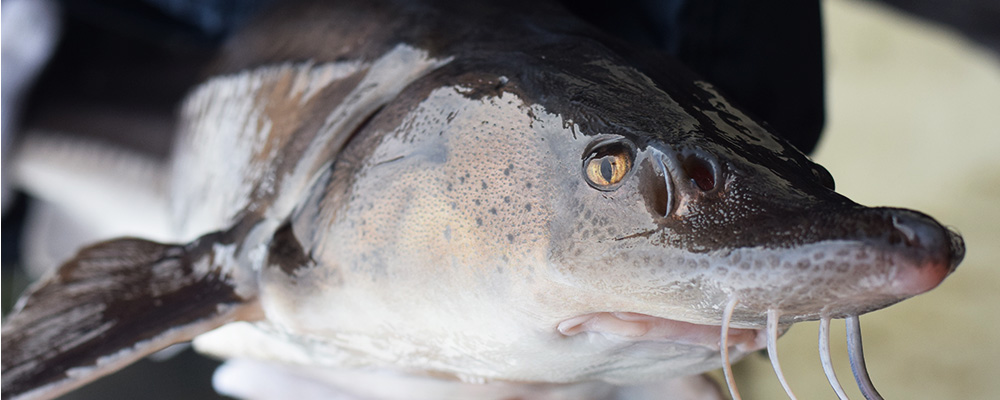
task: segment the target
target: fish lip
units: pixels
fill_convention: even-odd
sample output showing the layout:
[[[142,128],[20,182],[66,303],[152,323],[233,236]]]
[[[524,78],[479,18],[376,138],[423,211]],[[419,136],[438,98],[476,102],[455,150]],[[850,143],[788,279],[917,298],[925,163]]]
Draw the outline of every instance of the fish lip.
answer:
[[[583,314],[563,320],[557,324],[556,329],[562,336],[570,337],[582,334],[596,334],[626,342],[646,342],[665,341],[687,345],[703,347],[712,351],[719,351],[721,339],[721,324],[700,324],[635,312],[627,312],[617,311],[611,312],[604,311]],[[764,328],[739,328],[731,327],[728,332],[728,346],[739,352],[746,353],[766,348],[766,334]]]

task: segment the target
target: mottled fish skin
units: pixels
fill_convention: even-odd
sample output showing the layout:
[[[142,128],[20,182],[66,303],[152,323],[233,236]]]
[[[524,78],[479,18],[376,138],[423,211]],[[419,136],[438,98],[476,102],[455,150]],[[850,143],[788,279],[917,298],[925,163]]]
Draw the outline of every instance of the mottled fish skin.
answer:
[[[733,327],[762,329],[767,309],[781,309],[783,323],[870,312],[929,289],[954,269],[964,250],[957,236],[923,214],[906,210],[865,208],[835,193],[829,173],[729,103],[711,86],[666,58],[632,51],[552,9],[515,16],[490,7],[437,9],[354,4],[333,10],[319,6],[268,19],[237,48],[268,48],[261,60],[309,57],[318,61],[371,57],[372,49],[417,51],[437,66],[413,81],[356,131],[284,223],[260,274],[261,299],[270,323],[266,330],[314,355],[285,361],[335,366],[375,366],[498,380],[566,382],[597,378],[621,384],[661,379],[719,367],[714,349],[674,344],[630,347],[614,340],[587,346],[582,341],[603,339],[562,337],[553,328],[568,317],[603,311],[625,311],[700,324],[719,325],[727,298],[739,296]],[[594,148],[613,142],[632,149],[635,167],[614,191],[598,191],[585,182],[580,165]],[[324,22],[354,18],[385,29],[347,33]],[[225,356],[234,356],[222,339],[203,339],[199,348]],[[245,52],[235,52],[219,64],[245,67],[256,62]],[[698,187],[697,170],[710,175],[710,188]],[[399,28],[419,19],[420,30]],[[901,278],[916,274],[915,284]]]
[[[223,250],[232,255],[226,285],[263,313],[198,337],[197,349],[225,358],[245,358],[333,371],[361,367],[473,382],[575,383],[596,380],[625,385],[676,378],[720,367],[718,344],[660,338],[642,341],[647,332],[590,330],[568,335],[563,323],[576,317],[606,313],[641,329],[647,318],[680,321],[686,327],[721,326],[724,305],[737,298],[732,324],[752,337],[729,353],[735,358],[761,347],[751,332],[764,327],[767,311],[781,309],[782,323],[855,315],[880,308],[933,288],[957,266],[965,250],[960,237],[927,216],[910,210],[863,207],[835,193],[831,175],[671,59],[625,47],[551,5],[465,4],[460,2],[352,1],[287,5],[265,13],[227,46],[215,65],[215,76],[194,90],[182,108],[180,136],[173,161],[171,201],[177,237],[189,242],[209,232],[231,231]],[[632,166],[615,186],[589,185],[584,165],[591,155],[612,148],[627,154]]]

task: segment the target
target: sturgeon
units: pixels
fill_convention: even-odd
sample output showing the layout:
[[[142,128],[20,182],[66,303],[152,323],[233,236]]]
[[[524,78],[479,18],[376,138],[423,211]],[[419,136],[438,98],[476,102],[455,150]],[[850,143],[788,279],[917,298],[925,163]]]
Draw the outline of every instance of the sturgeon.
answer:
[[[728,369],[730,362],[767,346],[774,358],[776,336],[800,321],[848,319],[854,371],[867,398],[878,398],[864,370],[857,317],[932,289],[956,268],[965,253],[961,236],[926,215],[908,209],[863,207],[836,193],[831,175],[673,59],[624,46],[553,5],[533,4],[514,14],[508,5],[384,0],[298,3],[267,12],[223,47],[211,78],[192,90],[180,111],[180,130],[167,175],[164,243],[135,238],[110,239],[87,247],[31,288],[3,325],[2,397],[50,399],[170,345],[191,340],[199,351],[229,360],[215,375],[218,390],[242,397],[485,398],[724,398],[700,373],[725,366],[732,397],[740,397]],[[846,398],[832,373],[829,380],[841,398]],[[282,383],[281,392],[264,391]]]

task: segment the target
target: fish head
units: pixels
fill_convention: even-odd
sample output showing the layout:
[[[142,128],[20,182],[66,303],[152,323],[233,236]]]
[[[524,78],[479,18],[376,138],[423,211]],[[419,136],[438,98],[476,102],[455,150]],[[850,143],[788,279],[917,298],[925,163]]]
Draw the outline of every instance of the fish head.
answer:
[[[713,86],[696,78],[648,74],[610,64],[593,65],[603,73],[557,79],[559,72],[548,77],[545,84],[569,88],[568,102],[549,102],[563,119],[573,121],[577,129],[562,155],[575,183],[563,187],[571,194],[550,224],[549,279],[553,284],[538,295],[550,304],[563,304],[562,314],[575,316],[561,321],[556,328],[570,339],[581,334],[588,343],[609,340],[604,350],[647,355],[654,344],[688,345],[685,355],[717,359],[726,306],[732,304],[729,341],[741,353],[765,347],[764,330],[769,309],[778,313],[783,330],[798,321],[854,316],[877,310],[937,287],[960,263],[965,253],[962,237],[924,213],[906,209],[862,206],[837,193],[831,173],[727,100]],[[601,85],[601,79],[617,80],[613,85]],[[625,376],[616,370],[612,381]],[[688,367],[703,364],[692,359]]]
[[[270,322],[291,336],[307,337],[316,346],[368,355],[374,364],[484,378],[523,381],[568,382],[593,379],[624,383],[662,379],[717,368],[725,306],[736,299],[728,338],[735,358],[764,347],[763,329],[769,309],[780,311],[783,328],[797,321],[854,315],[878,309],[933,288],[953,270],[965,251],[959,236],[927,216],[910,210],[863,207],[836,193],[830,173],[729,102],[711,86],[667,62],[668,75],[642,70],[611,54],[561,56],[567,49],[455,59],[411,84],[358,131],[323,174],[271,244],[271,260],[262,272],[261,300]]]
[[[581,123],[584,140],[576,140],[567,157],[575,155],[578,182],[568,205],[553,225],[554,236],[569,238],[552,242],[552,260],[567,272],[565,276],[581,282],[608,282],[627,278],[615,287],[634,288],[694,313],[685,318],[692,321],[718,320],[718,309],[731,297],[741,301],[733,322],[739,326],[762,326],[764,311],[777,308],[791,321],[867,313],[931,289],[952,272],[965,254],[961,236],[924,214],[907,209],[862,206],[835,192],[832,174],[722,97],[709,83],[693,80],[688,84],[647,80],[641,74],[629,82],[626,74],[606,66],[608,75],[627,80],[602,93],[597,85],[589,86],[562,116]],[[643,92],[622,95],[620,87],[644,87]]]

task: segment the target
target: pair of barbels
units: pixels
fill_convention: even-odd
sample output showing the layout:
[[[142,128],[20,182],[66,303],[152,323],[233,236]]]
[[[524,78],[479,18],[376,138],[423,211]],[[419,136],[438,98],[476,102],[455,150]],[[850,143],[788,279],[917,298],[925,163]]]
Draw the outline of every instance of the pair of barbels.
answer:
[[[878,393],[870,379],[865,363],[864,358],[859,317],[854,315],[845,318],[845,323],[850,363],[853,374],[861,392],[867,400],[883,400],[882,396]],[[826,377],[840,400],[849,400],[834,371],[830,354],[830,317],[821,317],[820,322],[819,339],[818,344],[821,361]],[[779,361],[776,344],[778,335],[778,321],[781,313],[776,309],[772,309],[767,312],[766,332],[767,336],[767,352],[773,368],[783,388],[791,399],[797,400],[782,372]],[[721,332],[720,345],[724,373],[728,388],[733,400],[741,400],[732,371],[728,348],[728,332],[734,309],[738,303],[738,299],[732,298],[728,303],[725,310]]]

